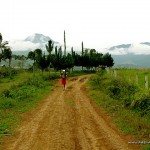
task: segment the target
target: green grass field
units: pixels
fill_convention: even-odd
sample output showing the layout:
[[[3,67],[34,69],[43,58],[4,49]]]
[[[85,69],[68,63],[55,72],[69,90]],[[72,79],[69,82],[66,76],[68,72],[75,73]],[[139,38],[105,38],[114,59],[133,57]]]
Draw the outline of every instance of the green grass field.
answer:
[[[131,83],[136,84],[136,75],[138,75],[138,84],[141,88],[145,88],[145,76],[148,76],[149,80],[150,78],[150,69],[118,69],[116,70],[117,74],[117,77],[119,77],[123,78],[128,81],[130,80]],[[149,82],[149,86],[150,88],[150,84]],[[112,70],[109,71],[112,72]]]
[[[100,72],[95,76],[88,83],[89,88],[90,86],[90,94],[96,103],[106,111],[107,111],[108,115],[112,117],[114,122],[117,124],[118,128],[124,132],[124,133],[133,135],[136,139],[138,141],[150,141],[150,93],[148,89],[142,88],[142,83],[138,83],[140,84],[138,86],[128,82],[127,76],[132,76],[136,75],[137,71],[137,70],[117,70],[117,76],[116,78],[110,74],[109,74],[105,72],[104,73]],[[145,74],[150,74],[149,70],[138,70],[139,75],[141,79],[143,78]],[[148,144],[146,144],[141,146],[144,150],[148,150],[150,149],[150,145]]]

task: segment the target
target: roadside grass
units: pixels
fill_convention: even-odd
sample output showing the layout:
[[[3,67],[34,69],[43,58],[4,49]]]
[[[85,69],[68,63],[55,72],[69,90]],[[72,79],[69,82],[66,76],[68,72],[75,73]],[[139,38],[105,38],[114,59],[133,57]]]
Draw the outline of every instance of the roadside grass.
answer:
[[[97,75],[92,78],[87,84],[90,88],[90,94],[93,99],[96,103],[98,105],[104,109],[109,115],[117,125],[120,130],[127,134],[133,135],[137,141],[145,141],[150,142],[150,117],[149,110],[146,114],[144,110],[141,110],[128,106],[125,105],[125,101],[124,97],[121,97],[120,99],[117,97],[113,97],[108,91],[109,87],[112,87],[112,81],[111,83],[112,78],[113,77],[108,74],[102,73],[99,73],[102,75]],[[142,148],[142,149],[146,150],[150,149],[150,144],[141,144]],[[128,97],[129,93],[124,93],[124,95]],[[132,97],[131,95],[131,99],[136,97]]]
[[[72,72],[67,74],[68,77],[72,77],[84,75],[91,74],[95,74],[95,71],[90,71],[86,70],[88,71],[74,71]]]
[[[115,70],[117,71],[117,76],[119,76],[123,78],[127,81],[129,81],[130,78],[130,82],[134,84],[136,83],[136,75],[138,75],[138,84],[141,88],[145,88],[145,76],[146,74],[149,78],[150,76],[150,69],[119,69]],[[150,83],[149,86],[150,88]]]
[[[5,136],[14,134],[14,129],[17,128],[20,121],[24,113],[25,112],[30,110],[37,106],[38,102],[50,94],[50,93],[54,88],[52,80],[59,78],[58,73],[50,73],[50,76],[46,71],[43,75],[40,73],[36,73],[33,77],[33,73],[27,72],[22,72],[17,74],[12,78],[14,79],[9,79],[7,78],[1,79],[0,87],[4,87],[0,89],[0,142],[2,145],[2,140]]]

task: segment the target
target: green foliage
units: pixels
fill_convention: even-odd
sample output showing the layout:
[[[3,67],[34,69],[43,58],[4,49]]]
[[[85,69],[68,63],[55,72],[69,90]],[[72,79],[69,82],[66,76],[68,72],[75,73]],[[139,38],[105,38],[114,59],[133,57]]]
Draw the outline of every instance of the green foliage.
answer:
[[[82,66],[82,71],[84,66],[87,70],[91,70],[95,69],[100,66],[104,68],[108,67],[112,67],[114,63],[113,64],[113,60],[110,54],[108,53],[107,52],[104,56],[102,53],[95,52],[97,51],[94,49],[86,49],[84,50],[82,41],[82,54],[80,55],[76,53],[73,50],[73,46],[71,49],[71,53],[68,53],[67,56],[65,50],[63,56],[62,47],[57,48],[57,46],[56,45],[54,54],[51,54],[51,53],[53,49],[54,45],[52,41],[49,41],[48,45],[46,45],[46,48],[49,54],[48,55],[48,56],[42,54],[42,50],[38,49],[34,50],[33,52],[29,52],[28,57],[29,59],[34,60],[33,66],[35,65],[39,67],[42,71],[48,67],[52,67],[56,70],[66,69],[70,69],[69,70],[75,66]]]
[[[130,105],[135,93],[137,89],[138,88],[134,85],[128,83],[127,81],[117,78],[118,79],[112,79],[109,86],[108,87],[108,92],[110,96],[111,97],[115,99],[124,99],[124,101],[126,106]]]
[[[5,97],[1,97],[3,98],[0,98],[0,109],[10,109],[16,106],[16,100],[9,98]]]
[[[114,78],[109,76],[102,71],[100,71],[97,76],[93,77],[92,81],[97,88],[102,90],[108,95],[115,100],[119,100],[124,106],[134,110],[138,110],[141,111],[141,114],[148,114],[148,113],[150,110],[150,95],[148,91],[140,88],[136,85],[132,83],[126,82],[128,81],[123,78]]]
[[[142,91],[138,93],[136,93],[135,99],[132,101],[131,106],[132,108],[137,110],[141,111],[141,114],[144,115],[150,113],[150,94],[146,92]]]
[[[48,44],[47,46],[46,44],[46,49],[49,54],[50,56],[51,54],[51,53],[54,47],[54,44],[51,39],[50,41],[49,39]]]
[[[119,78],[118,76],[115,78],[109,74],[106,74],[102,72],[99,72],[99,74],[95,76],[90,80],[88,84],[90,87],[90,93],[95,102],[103,108],[122,131],[129,134],[135,135],[135,139],[139,140],[140,139],[143,141],[147,141],[149,140],[150,128],[149,123],[150,125],[150,94],[149,90],[143,89],[136,85],[131,82],[127,82],[122,71],[122,77],[124,78]],[[141,146],[149,149],[149,146],[145,145]],[[134,69],[129,71],[133,74],[134,73]]]
[[[4,68],[0,68],[0,72],[1,76],[0,78],[9,77],[10,76],[10,72],[8,68],[6,67],[2,67]],[[18,70],[14,69],[11,69],[11,73],[12,77],[18,73]]]
[[[22,113],[30,109],[36,105],[37,101],[41,100],[45,95],[48,95],[52,88],[53,84],[51,81],[54,79],[58,78],[58,73],[56,76],[56,73],[52,73],[49,75],[45,73],[43,76],[43,77],[38,74],[40,73],[30,76],[29,72],[28,74],[20,74],[23,76],[23,80],[18,78],[20,78],[19,76],[15,78],[15,84],[11,84],[12,80],[9,79],[9,81],[7,85],[10,84],[7,88],[2,91],[1,90],[0,99],[0,137],[4,134],[9,134],[13,131],[11,131],[12,127],[14,127],[16,119],[14,118],[20,118],[21,113]],[[2,82],[4,80],[3,78]],[[11,115],[14,114],[16,115]],[[26,80],[25,78],[26,76]]]

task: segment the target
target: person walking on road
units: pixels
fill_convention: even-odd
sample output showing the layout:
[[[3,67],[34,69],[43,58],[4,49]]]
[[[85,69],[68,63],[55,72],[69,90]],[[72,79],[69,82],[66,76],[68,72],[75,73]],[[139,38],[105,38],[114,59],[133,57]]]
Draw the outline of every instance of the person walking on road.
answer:
[[[63,86],[63,90],[65,90],[66,80],[67,75],[65,70],[62,70],[61,77],[61,82]]]

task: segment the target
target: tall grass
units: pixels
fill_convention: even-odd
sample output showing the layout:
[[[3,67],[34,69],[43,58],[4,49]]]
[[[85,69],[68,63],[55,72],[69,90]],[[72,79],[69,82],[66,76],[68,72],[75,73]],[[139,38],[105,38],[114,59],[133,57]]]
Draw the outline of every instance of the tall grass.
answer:
[[[138,86],[142,88],[145,88],[145,76],[146,74],[149,78],[150,76],[150,69],[119,69],[115,70],[117,71],[117,76],[123,78],[127,81],[129,81],[129,77],[132,84],[136,84],[136,75],[138,75]],[[150,83],[149,86],[150,88]]]
[[[117,78],[116,78],[105,72],[101,72],[96,75],[92,79],[89,83],[89,85],[91,88],[91,95],[99,106],[100,104],[102,108],[103,107],[107,110],[109,114],[117,124],[119,128],[123,130],[124,132],[129,134],[136,135],[137,140],[142,141],[148,141],[150,138],[150,91],[145,89],[146,88],[141,88],[141,85],[137,85],[126,80],[125,77],[131,74],[135,74],[136,76],[136,71],[134,70],[122,70],[118,70]],[[140,73],[142,78],[146,72],[142,70],[141,74],[139,71],[139,75]],[[150,148],[149,145],[146,145],[142,148]]]

